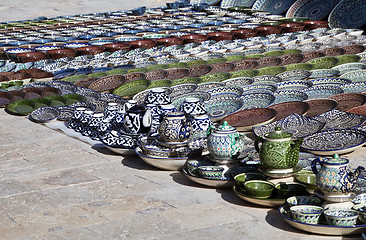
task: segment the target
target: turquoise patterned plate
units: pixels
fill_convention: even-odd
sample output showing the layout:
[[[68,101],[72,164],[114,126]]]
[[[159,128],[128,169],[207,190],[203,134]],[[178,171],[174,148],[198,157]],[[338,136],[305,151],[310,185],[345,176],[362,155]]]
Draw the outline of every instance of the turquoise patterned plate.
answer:
[[[329,15],[328,20],[330,28],[340,28],[351,29],[358,28],[366,24],[366,13],[365,15],[366,7],[366,0],[341,0],[334,8]]]

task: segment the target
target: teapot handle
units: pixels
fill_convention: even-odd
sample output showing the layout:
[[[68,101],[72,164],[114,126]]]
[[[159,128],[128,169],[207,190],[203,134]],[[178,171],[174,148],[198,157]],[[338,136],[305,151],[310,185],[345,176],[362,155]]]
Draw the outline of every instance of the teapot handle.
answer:
[[[152,122],[151,110],[149,109],[147,109],[143,117],[143,121],[142,122],[144,127],[150,127]]]
[[[313,160],[311,164],[311,168],[314,174],[316,175],[318,172],[317,168],[317,164],[320,164],[322,167],[323,163],[323,160],[320,159],[320,157],[317,157],[317,158]]]
[[[207,136],[211,134],[212,130],[216,128],[212,125],[209,125],[208,129],[207,130]]]
[[[257,137],[255,140],[254,144],[255,148],[258,153],[260,152],[259,146],[259,142],[261,142],[262,143],[264,139],[261,137]]]

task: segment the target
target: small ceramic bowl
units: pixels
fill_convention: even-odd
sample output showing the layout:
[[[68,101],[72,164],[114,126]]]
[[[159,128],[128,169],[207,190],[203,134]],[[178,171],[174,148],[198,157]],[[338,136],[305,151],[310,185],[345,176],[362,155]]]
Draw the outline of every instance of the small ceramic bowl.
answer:
[[[290,207],[300,205],[312,205],[319,206],[321,203],[321,199],[317,198],[318,197],[306,196],[294,196],[287,198],[286,202]]]
[[[172,152],[172,150],[167,148],[162,148],[158,146],[154,145],[145,145],[143,148],[143,150],[146,156],[155,157],[164,158],[168,158],[171,156]]]
[[[304,184],[292,182],[280,182],[275,185],[275,188],[277,192],[280,197],[286,199],[293,196],[304,195],[304,194],[306,191],[306,187]]]
[[[311,193],[310,194],[314,193],[315,189],[317,189],[316,181],[316,177],[315,174],[311,173],[298,173],[300,174],[296,174],[293,176],[296,181],[305,185],[306,187],[307,192]]]
[[[264,174],[252,172],[247,172],[249,173],[242,173],[235,176],[234,179],[236,183],[239,187],[244,188],[244,183],[251,180],[265,180],[266,178]]]
[[[223,167],[213,166],[199,166],[198,169],[199,175],[204,178],[211,179],[222,179],[223,177],[223,173],[224,169]]]
[[[356,225],[359,214],[356,210],[346,209],[329,209],[324,211],[325,218],[329,225],[336,226],[354,226]]]
[[[312,224],[318,224],[320,220],[320,218],[323,212],[324,211],[322,207],[310,205],[297,205],[299,206],[294,206],[290,207],[290,214],[292,218],[293,219],[300,222]]]
[[[362,203],[360,204],[355,205],[351,208],[355,210],[359,213],[359,219],[362,223],[366,223],[366,207],[365,203]]]
[[[247,195],[258,198],[269,198],[272,194],[275,185],[272,183],[267,181],[261,180],[249,180],[251,181],[247,181],[244,183],[244,187],[246,191]]]

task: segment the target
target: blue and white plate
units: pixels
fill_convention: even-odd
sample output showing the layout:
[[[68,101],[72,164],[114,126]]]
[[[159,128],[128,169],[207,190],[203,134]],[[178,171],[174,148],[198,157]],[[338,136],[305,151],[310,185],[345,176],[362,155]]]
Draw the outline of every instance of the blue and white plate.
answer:
[[[330,96],[338,94],[343,93],[343,91],[340,87],[336,86],[331,86],[333,85],[327,86],[322,85],[320,86],[314,86],[304,90],[303,91],[308,97],[308,99],[325,98],[329,97]]]
[[[311,82],[312,82],[314,86],[331,86],[329,85],[336,86],[341,86],[345,84],[351,83],[351,80],[343,78],[319,78],[317,79],[312,79]]]
[[[340,73],[339,70],[335,69],[335,67],[331,69],[316,69],[310,70],[311,74],[311,75],[308,77],[312,79],[323,78],[328,78],[337,76]]]
[[[363,146],[366,142],[366,132],[355,129],[336,129],[332,130],[327,130],[312,134],[306,137],[301,145],[302,149],[315,154],[320,155],[326,155],[343,154],[351,152],[358,148]]]
[[[341,87],[345,94],[346,93],[358,93],[366,91],[366,82],[354,82],[352,83],[346,84],[342,86]]]
[[[234,97],[236,98],[217,98],[209,100],[204,102],[204,106],[207,112],[207,114],[212,121],[215,122],[220,120],[226,116],[239,110],[243,105],[243,103],[241,99]]]
[[[360,115],[346,112],[338,110],[339,109],[334,109],[332,110],[317,116],[316,116],[312,118],[325,123],[324,129],[330,130],[333,129],[339,129],[354,128],[359,126],[363,124],[366,120],[366,115]]]
[[[300,69],[298,70],[294,70],[286,71],[282,73],[276,75],[276,76],[281,78],[284,81],[301,80],[308,78],[311,74],[311,72],[307,70]]]
[[[339,71],[339,75],[345,74],[345,73],[358,70],[366,69],[366,64],[357,62],[354,62],[350,63],[346,63],[339,65],[336,66],[331,69],[337,70]]]
[[[60,114],[60,110],[54,107],[50,107],[46,106],[48,107],[42,107],[35,110],[28,116],[30,120],[36,122],[41,123],[45,123],[53,121],[57,119]]]
[[[232,97],[238,97],[242,95],[243,93],[243,89],[239,87],[225,86],[224,87],[220,87],[211,89],[206,92],[211,95],[211,99],[215,98]]]
[[[276,98],[273,104],[284,103],[282,102],[299,101],[303,101],[308,99],[308,98],[307,94],[301,91],[291,90],[285,90],[283,91],[278,91],[274,93],[274,95]]]
[[[273,14],[280,14],[286,11],[295,1],[296,0],[256,0],[253,5],[252,8],[252,9],[265,11],[270,13]]]
[[[242,106],[241,110],[247,109],[258,108],[264,108],[272,104],[275,99],[275,98],[272,94],[268,93],[254,93],[252,94],[246,94],[241,96],[240,98],[241,98],[243,102],[243,108]]]
[[[366,24],[366,16],[365,12],[366,0],[341,0],[332,10],[328,17],[329,26],[332,28],[340,28],[351,29],[358,28]]]
[[[278,83],[277,84],[277,90],[280,91],[291,90],[300,91],[308,88],[312,86],[314,84],[310,81],[306,80],[291,80],[289,81],[285,81]]]
[[[296,113],[294,113],[282,119],[272,123],[262,126],[253,128],[253,133],[257,136],[263,136],[266,134],[274,131],[276,127],[281,127],[282,131],[292,133],[294,137],[304,137],[317,132],[323,129],[325,123],[312,118],[307,117]]]
[[[249,85],[253,83],[254,82],[253,78],[249,77],[236,77],[238,78],[233,78],[222,81],[226,86],[230,86],[241,87]]]
[[[352,81],[353,82],[366,82],[366,69],[361,69],[363,70],[357,70],[344,73],[345,74],[340,75],[340,78],[348,79]]]
[[[320,20],[327,16],[332,10],[338,1],[334,0],[298,0],[294,3],[293,3],[286,13],[286,17],[304,17],[308,18],[312,20]]]

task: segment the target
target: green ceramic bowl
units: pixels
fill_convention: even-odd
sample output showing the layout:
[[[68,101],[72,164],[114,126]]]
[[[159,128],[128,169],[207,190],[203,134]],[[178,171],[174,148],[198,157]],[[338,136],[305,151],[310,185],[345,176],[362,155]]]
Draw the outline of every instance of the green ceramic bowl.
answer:
[[[295,63],[291,64],[285,65],[287,71],[296,70],[311,70],[313,69],[313,65],[309,63]]]
[[[353,54],[345,54],[343,55],[336,56],[337,60],[338,59],[337,65],[339,65],[347,63],[357,62],[361,60],[361,56]]]
[[[145,68],[132,68],[134,69],[130,69],[126,72],[130,73],[141,72],[145,72],[149,71]]]
[[[184,77],[186,78],[182,78],[173,80],[171,86],[182,84],[189,83],[193,83],[198,84],[200,82],[200,78],[196,77]]]
[[[259,198],[268,198],[271,196],[274,189],[274,184],[268,181],[260,180],[249,180],[251,181],[246,181],[244,184],[244,188],[248,196]]]
[[[38,108],[47,106],[51,106],[51,100],[46,98],[33,98],[32,101],[34,101],[36,103],[36,107]]]
[[[271,51],[265,52],[262,54],[268,57],[270,57],[268,56],[274,57],[280,56],[286,53],[282,50],[273,50],[275,51]]]
[[[122,75],[127,73],[128,71],[125,69],[114,69],[104,72],[108,75]]]
[[[253,58],[261,58],[266,56],[263,54],[248,54],[250,55],[246,55],[244,56],[248,59]]]
[[[188,62],[187,63],[187,67],[190,67],[200,65],[207,65],[207,61],[203,60],[196,60]]]
[[[258,75],[259,71],[254,69],[249,69],[247,70],[242,70],[231,72],[230,71],[231,75],[231,78],[246,77],[253,77]]]
[[[64,94],[66,95],[62,95],[62,97],[66,98],[66,105],[70,105],[74,103],[82,101],[86,101],[87,100],[86,97],[83,96],[78,94]]]
[[[36,109],[37,107],[35,102],[31,100],[27,99],[22,99],[15,101],[7,105],[5,109],[8,113],[18,115],[27,115]]]
[[[302,53],[302,50],[296,49],[287,49],[283,50],[284,52],[284,54],[298,54]]]
[[[67,105],[67,99],[65,97],[58,95],[52,95],[45,97],[46,98],[50,100],[51,100],[51,102],[50,106],[56,107],[60,106],[64,106]]]
[[[185,68],[189,65],[187,63],[181,62],[177,62],[179,63],[174,63],[168,64],[168,68]]]
[[[171,80],[165,79],[158,79],[160,80],[155,80],[151,81],[151,82],[148,87],[149,88],[163,87],[167,87],[171,86],[172,82]]]
[[[131,96],[140,92],[146,89],[150,85],[150,81],[146,79],[139,79],[141,80],[137,80],[129,82],[128,82],[116,88],[112,93],[119,96],[124,97]]]
[[[228,62],[238,61],[242,60],[246,58],[244,55],[234,55],[230,56],[227,56],[225,57]]]
[[[296,174],[293,176],[295,180],[296,181],[305,185],[306,186],[306,190],[310,193],[314,193],[314,192],[317,188],[316,182],[316,178],[315,174],[311,172],[307,173],[303,173],[299,172],[301,173]]]
[[[155,64],[157,65],[153,65],[146,67],[147,71],[158,70],[163,70],[167,69],[169,65],[167,64]]]
[[[266,178],[266,176],[260,173],[250,172],[246,173],[242,173],[235,176],[234,179],[236,183],[239,187],[244,189],[244,183],[251,180],[265,180]]]
[[[206,60],[207,64],[211,64],[222,63],[226,62],[228,60],[225,58],[214,58],[216,59],[212,59]]]
[[[217,73],[207,74],[200,77],[200,83],[211,82],[220,82],[228,79],[231,78],[231,74],[229,73],[223,72],[221,73]]]
[[[62,79],[64,81],[71,82],[73,83],[79,80],[81,80],[87,78],[87,76],[83,74],[77,74],[79,75],[74,75],[66,77]]]
[[[97,72],[99,73],[95,73],[89,74],[87,76],[88,78],[93,77],[100,78],[108,75],[107,74],[106,72]]]
[[[286,67],[282,66],[268,66],[270,67],[266,67],[260,68],[258,70],[258,74],[257,74],[258,76],[267,75],[276,75],[285,71],[286,71]]]
[[[313,64],[313,69],[326,69],[331,68],[337,65],[338,63],[338,59],[337,57],[329,56],[324,56],[326,57],[321,57],[313,59],[310,60],[305,63]]]

